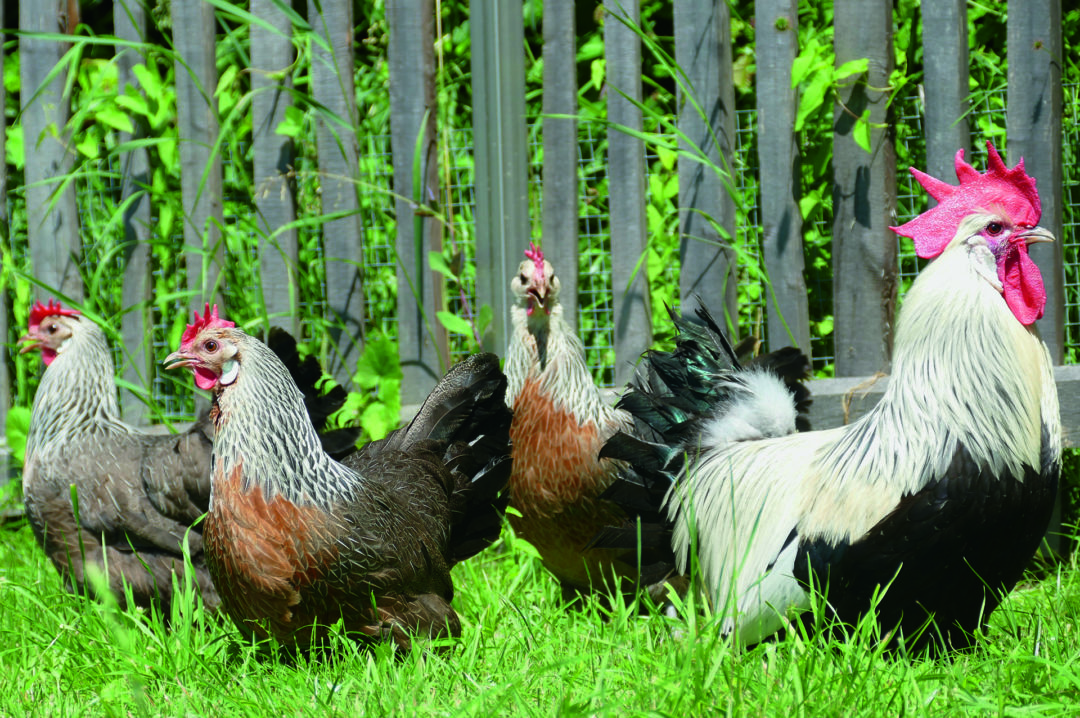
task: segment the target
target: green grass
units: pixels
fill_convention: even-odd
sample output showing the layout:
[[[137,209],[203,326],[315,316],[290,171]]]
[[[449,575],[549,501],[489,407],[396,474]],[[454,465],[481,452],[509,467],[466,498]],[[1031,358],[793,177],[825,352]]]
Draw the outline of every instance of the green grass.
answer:
[[[366,652],[343,640],[338,650],[318,660],[282,661],[244,644],[228,621],[204,615],[193,601],[180,606],[169,632],[159,619],[65,593],[55,571],[37,547],[28,526],[0,533],[0,715],[352,716],[357,715],[670,715],[838,716],[1077,715],[1080,711],[1080,641],[1077,634],[1080,593],[1076,561],[1055,568],[1045,580],[1025,583],[999,609],[975,652],[941,660],[882,656],[867,622],[847,644],[797,636],[742,652],[717,636],[715,622],[702,612],[692,612],[690,620],[606,614],[595,602],[578,611],[564,611],[555,582],[543,571],[531,550],[507,534],[499,545],[455,569],[456,604],[465,633],[442,654],[418,648],[396,661],[388,645]]]

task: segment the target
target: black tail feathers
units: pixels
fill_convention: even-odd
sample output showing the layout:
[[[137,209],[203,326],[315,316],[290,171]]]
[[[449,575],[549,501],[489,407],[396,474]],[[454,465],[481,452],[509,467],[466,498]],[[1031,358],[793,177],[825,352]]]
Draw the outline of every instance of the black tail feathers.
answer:
[[[404,450],[420,442],[430,445],[435,441],[441,448],[443,459],[453,475],[454,485],[451,501],[451,558],[455,561],[463,560],[479,552],[498,538],[509,496],[503,490],[509,478],[511,465],[509,432],[512,414],[505,402],[507,381],[494,354],[483,353],[472,355],[453,367],[434,388],[410,424],[383,440],[387,444],[381,449]]]

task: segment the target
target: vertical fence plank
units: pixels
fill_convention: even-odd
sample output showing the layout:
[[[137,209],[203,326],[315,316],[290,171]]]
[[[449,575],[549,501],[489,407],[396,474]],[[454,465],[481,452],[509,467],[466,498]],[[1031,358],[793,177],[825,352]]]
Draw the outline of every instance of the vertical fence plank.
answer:
[[[897,286],[896,240],[888,225],[894,223],[896,196],[895,150],[891,131],[875,127],[887,123],[888,84],[892,65],[892,6],[890,0],[836,0],[834,7],[836,66],[861,58],[869,59],[869,73],[842,79],[834,115],[833,284],[836,367],[837,376],[861,376],[889,370]],[[857,121],[868,110],[870,124],[870,153],[858,145],[855,139]]]
[[[295,220],[295,182],[290,173],[296,161],[291,137],[275,133],[278,125],[284,121],[287,109],[293,106],[290,66],[294,60],[291,21],[273,0],[251,0],[250,8],[253,15],[265,21],[269,27],[254,23],[250,25],[252,104],[253,163],[260,263],[260,279],[263,301],[270,325],[282,328],[296,335],[300,330],[297,282],[298,242],[296,229],[280,230]]]
[[[7,208],[8,199],[7,190],[8,186],[6,152],[6,112],[0,111],[0,241],[7,245],[10,240],[10,227]],[[0,427],[6,427],[6,417],[8,409],[11,404],[10,381],[6,356],[0,363]],[[0,270],[0,342],[8,343],[8,298],[9,294],[4,273]],[[6,481],[9,476],[9,452],[5,432],[0,438],[0,482]],[[3,31],[5,24],[4,2],[0,2],[0,69],[4,64],[6,35]],[[4,83],[0,80],[0,109],[6,108],[6,91]]]
[[[214,94],[217,83],[215,56],[215,19],[213,6],[206,2],[179,2],[171,4],[173,40],[178,56],[174,64],[175,69],[182,199],[185,213],[184,232],[188,290],[192,293],[188,306],[201,310],[204,300],[226,305],[224,288],[220,285],[225,252],[223,245],[222,166],[220,154],[212,152],[219,131]]]
[[[571,0],[545,0],[543,8],[543,150],[543,203],[542,234],[544,251],[560,279],[562,299],[565,306],[574,308],[564,316],[574,330],[577,326],[578,267],[578,146],[576,119],[547,117],[547,115],[577,115],[577,89],[575,3]]]
[[[56,197],[52,197],[60,182],[71,173],[74,158],[67,150],[67,123],[70,112],[63,91],[67,72],[62,70],[46,83],[48,76],[59,63],[65,48],[60,42],[24,34],[19,37],[21,98],[22,108],[21,120],[24,136],[25,172],[28,236],[34,275],[48,287],[78,301],[83,300],[84,290],[78,267],[81,245],[74,183],[70,183]],[[62,33],[67,6],[66,0],[19,0],[19,28],[25,33]],[[52,291],[38,288],[34,293],[42,299],[52,295]]]
[[[146,189],[152,183],[147,153],[143,147],[124,151],[119,157],[121,172],[121,202],[127,204],[123,217],[125,267],[122,294],[123,311],[121,329],[124,358],[121,374],[126,381],[137,386],[149,387],[154,371],[150,338],[152,289],[149,239],[151,215],[150,196]],[[136,0],[118,0],[113,7],[115,37],[132,42],[141,42],[145,38],[146,12],[144,5]],[[117,57],[118,87],[121,93],[127,85],[138,86],[132,67],[145,61],[144,55],[136,49],[119,45],[116,49]],[[146,404],[132,392],[124,391],[120,393],[124,418],[131,424],[144,423],[147,415]],[[133,117],[138,122],[134,135],[120,131],[118,139],[122,144],[145,136],[145,124]]]
[[[509,317],[509,284],[521,256],[520,248],[531,237],[527,198],[528,159],[526,140],[523,12],[520,2],[472,4],[471,16],[473,116],[476,174],[476,286],[478,303],[489,303],[495,312],[492,325],[483,338],[484,350],[505,352]]]
[[[925,119],[924,130],[926,141],[927,162],[924,170],[933,176],[953,183],[955,175],[954,156],[958,149],[970,150],[970,133],[966,115],[968,111],[969,72],[968,30],[966,0],[922,0],[920,5],[923,16],[924,38],[932,34],[932,41],[923,42]]]
[[[729,10],[726,0],[676,0],[674,7],[676,61],[685,73],[691,98],[680,90],[678,124],[683,136],[679,138],[680,151],[699,155],[709,164],[722,169],[728,175],[724,178],[708,165],[680,157],[679,174],[680,299],[686,311],[697,297],[718,316],[723,315],[733,336],[738,332],[736,256],[732,246],[735,236],[735,202],[729,187],[735,141],[735,109]]]
[[[761,215],[763,227],[763,258],[769,277],[770,291],[767,297],[767,337],[769,349],[776,350],[788,344],[795,344],[809,356],[811,350],[807,288],[804,273],[804,254],[802,238],[802,218],[798,201],[799,195],[800,159],[797,139],[793,131],[797,105],[797,95],[791,84],[791,68],[798,51],[798,0],[759,0],[756,4],[757,116]]]
[[[365,314],[362,279],[363,239],[357,191],[358,151],[355,130],[358,115],[355,101],[352,3],[348,0],[308,0],[308,18],[315,32],[327,44],[312,43],[311,83],[315,100],[343,125],[320,116],[317,121],[317,138],[323,214],[351,213],[326,222],[322,227],[326,264],[327,305],[335,327],[331,332],[332,353],[327,368],[342,384],[350,380],[363,347]]]
[[[442,252],[443,227],[432,214],[415,212],[417,205],[434,205],[440,196],[438,171],[437,114],[434,61],[434,3],[430,0],[403,0],[388,4],[391,125],[394,172],[397,253],[399,354],[403,370],[402,401],[406,404],[419,404],[430,392],[449,360],[446,330],[435,318],[435,312],[443,307],[443,278],[428,267],[427,252]],[[413,171],[415,166],[420,172],[420,196],[415,196]]]
[[[611,244],[614,319],[615,379],[617,385],[623,385],[632,378],[635,365],[641,354],[651,343],[651,317],[646,263],[645,169],[644,146],[642,140],[613,128],[608,133],[610,238]],[[643,126],[641,109],[633,103],[642,101],[641,67],[642,59],[640,38],[627,23],[637,26],[640,22],[640,9],[638,1],[605,0],[604,41],[606,61],[608,121],[640,133]]]
[[[1035,244],[1030,249],[1030,256],[1042,270],[1047,296],[1045,314],[1037,324],[1055,363],[1062,363],[1064,352],[1063,199],[1062,105],[1063,95],[1061,80],[1062,45],[1060,0],[1032,0],[1010,5],[1007,23],[1008,72],[1007,138],[1010,164],[1024,158],[1026,171],[1035,178],[1041,201],[1042,213],[1040,224],[1053,232],[1058,241],[1051,244]]]

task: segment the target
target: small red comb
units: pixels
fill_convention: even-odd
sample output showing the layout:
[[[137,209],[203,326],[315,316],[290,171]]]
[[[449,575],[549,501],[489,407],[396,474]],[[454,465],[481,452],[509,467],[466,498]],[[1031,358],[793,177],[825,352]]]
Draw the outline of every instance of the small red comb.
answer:
[[[527,258],[532,260],[534,264],[534,276],[539,281],[543,281],[544,269],[544,263],[545,259],[541,248],[530,241],[530,249],[526,250],[524,254]]]
[[[79,311],[72,309],[66,309],[58,302],[50,298],[48,304],[44,305],[39,301],[32,306],[29,319],[29,330],[32,332],[36,331],[40,325],[41,321],[50,316],[76,316],[81,315]]]
[[[981,174],[963,159],[964,153],[962,149],[956,153],[955,168],[960,185],[951,185],[911,167],[911,173],[923,187],[939,204],[903,225],[891,228],[899,235],[912,238],[918,255],[924,258],[937,257],[953,238],[963,217],[978,209],[1002,208],[1016,225],[1037,226],[1041,213],[1041,203],[1033,178],[1026,174],[1022,158],[1013,169],[1007,168],[993,144],[987,141],[989,170]]]
[[[211,305],[207,302],[205,306],[205,311],[204,316],[200,316],[197,309],[194,314],[194,323],[187,325],[186,329],[181,338],[181,349],[184,350],[193,342],[198,333],[205,328],[213,327],[222,328],[228,328],[235,327],[235,323],[220,318],[218,314],[218,308],[216,303],[211,310]]]

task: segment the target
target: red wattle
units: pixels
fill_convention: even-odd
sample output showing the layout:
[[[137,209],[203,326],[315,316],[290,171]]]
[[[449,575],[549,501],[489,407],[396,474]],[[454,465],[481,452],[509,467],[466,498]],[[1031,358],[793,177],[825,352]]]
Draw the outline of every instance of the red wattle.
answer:
[[[211,390],[216,384],[218,380],[217,375],[208,370],[201,367],[193,367],[192,371],[194,375],[196,385],[201,389],[206,390]]]
[[[1027,245],[1015,246],[1010,247],[1004,259],[1001,280],[1004,287],[1004,297],[1010,309],[1022,324],[1030,325],[1043,316],[1046,300],[1045,288],[1038,266],[1028,257]]]

